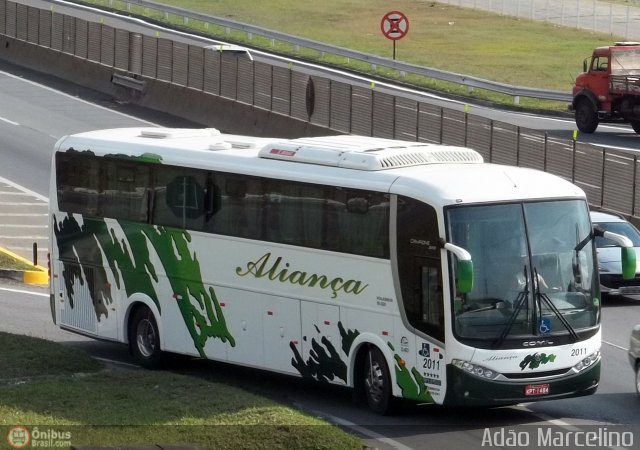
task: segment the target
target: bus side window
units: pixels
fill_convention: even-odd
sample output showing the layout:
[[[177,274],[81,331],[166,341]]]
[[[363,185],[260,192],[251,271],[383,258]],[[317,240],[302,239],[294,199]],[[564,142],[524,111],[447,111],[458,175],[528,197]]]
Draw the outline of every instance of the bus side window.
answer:
[[[158,172],[153,222],[155,224],[173,227],[200,230],[204,229],[205,211],[205,187],[207,183],[207,172],[195,170],[188,171],[170,167],[161,167]]]
[[[384,258],[389,256],[389,203],[386,195],[369,192],[345,190],[342,197],[343,204],[337,208],[337,217],[338,227],[337,232],[339,237],[338,250],[348,253]]]
[[[148,204],[147,195],[149,179],[149,167],[145,165],[133,165],[116,161],[110,161],[105,158],[103,161],[101,178],[103,185],[99,198],[99,209],[100,216],[138,222],[147,220],[147,212]]]
[[[69,213],[76,213],[95,217],[98,213],[99,169],[99,159],[92,156],[80,155],[72,151],[56,154],[57,188],[58,206],[60,210]]]
[[[430,334],[442,340],[444,336],[444,315],[443,292],[440,269],[438,260],[434,260],[431,265],[424,265],[420,266],[420,301],[419,320],[423,325],[422,329],[427,331]]]
[[[322,186],[290,182],[279,181],[268,183],[265,212],[266,216],[266,240],[293,245],[315,248],[321,248],[323,236],[323,213],[326,202]]]
[[[245,208],[246,207],[247,187],[246,181],[235,177],[220,177],[219,182],[222,189],[220,203],[220,208],[214,216],[211,231],[218,234],[247,237],[247,229],[248,225]]]

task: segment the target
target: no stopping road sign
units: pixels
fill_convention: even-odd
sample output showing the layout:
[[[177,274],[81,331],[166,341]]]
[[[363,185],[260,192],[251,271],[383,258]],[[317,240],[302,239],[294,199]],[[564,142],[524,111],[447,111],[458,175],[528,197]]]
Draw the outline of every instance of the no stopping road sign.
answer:
[[[407,16],[403,13],[399,11],[391,11],[384,15],[381,21],[381,31],[386,38],[394,41],[402,38],[409,32],[409,22]]]

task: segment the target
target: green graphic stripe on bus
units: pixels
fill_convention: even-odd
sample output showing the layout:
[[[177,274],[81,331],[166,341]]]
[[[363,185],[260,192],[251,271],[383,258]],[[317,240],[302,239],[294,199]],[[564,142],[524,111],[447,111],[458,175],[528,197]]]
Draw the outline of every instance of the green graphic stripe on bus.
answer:
[[[106,225],[103,220],[85,222],[82,228],[73,216],[68,215],[60,222],[53,216],[53,227],[56,237],[59,254],[63,260],[63,269],[62,274],[70,306],[74,308],[74,282],[78,281],[81,286],[86,282],[94,308],[97,320],[100,321],[102,315],[108,318],[108,310],[105,304],[111,304],[113,300],[111,294],[106,272],[102,264],[102,258],[90,250],[95,248],[95,235],[108,235]],[[73,257],[74,262],[70,262]]]
[[[315,338],[311,338],[312,349],[309,353],[309,357],[305,363],[295,343],[291,342],[290,347],[294,354],[291,363],[303,377],[315,379],[324,382],[332,381],[337,378],[347,382],[347,368],[346,364],[342,359],[338,351],[329,339],[325,336],[320,336],[320,342]],[[354,340],[360,333],[356,330],[345,330],[341,322],[338,322],[338,327],[340,332],[343,352],[348,356]],[[320,329],[314,325],[316,332],[320,334]]]
[[[236,274],[242,277],[249,275],[259,278],[267,278],[272,281],[278,281],[285,283],[297,284],[301,286],[312,287],[318,286],[322,289],[329,289],[333,292],[331,298],[337,298],[339,291],[352,294],[359,295],[369,286],[361,281],[351,279],[347,280],[340,277],[330,278],[326,275],[310,273],[304,271],[294,270],[290,271],[290,265],[287,261],[282,265],[282,257],[277,257],[275,261],[271,261],[271,253],[266,253],[255,261],[251,261],[246,264],[246,269],[239,267],[236,268]]]
[[[102,313],[107,313],[99,298],[108,298],[111,302],[111,294],[105,271],[101,264],[104,256],[118,287],[123,283],[127,296],[140,292],[152,299],[160,310],[160,305],[155,287],[159,279],[150,257],[148,242],[152,245],[163,266],[183,318],[199,354],[206,358],[204,348],[209,337],[218,338],[235,346],[235,341],[229,332],[218,300],[212,287],[206,290],[202,281],[199,262],[189,249],[190,236],[187,232],[128,222],[119,222],[127,241],[118,242],[113,229],[109,229],[103,219],[86,219],[81,228],[73,216],[68,216],[60,223],[54,218],[54,227],[60,255],[74,255],[85,274],[98,319]],[[64,263],[65,269],[63,275],[68,292],[72,293],[73,281],[77,278],[82,284],[82,279],[68,264]],[[92,285],[100,287],[100,297],[93,291]],[[68,249],[66,242],[80,243]],[[191,304],[191,296],[198,304],[199,308]],[[87,276],[93,268],[95,278]]]
[[[211,286],[207,292],[201,277],[200,265],[195,254],[188,248],[192,238],[188,232],[161,227],[151,227],[139,224],[128,223],[126,227],[133,230],[138,229],[148,238],[160,258],[173,290],[177,302],[186,325],[193,339],[196,348],[202,357],[206,357],[204,349],[208,337],[219,338],[224,342],[229,342],[231,346],[235,346],[235,341],[228,330],[225,319],[215,292]],[[190,300],[190,296],[197,301],[199,308],[195,307]],[[206,311],[206,316],[202,314],[202,310]]]
[[[342,349],[345,354],[349,355],[354,341],[357,337],[360,334],[358,330],[346,330],[343,325],[342,322],[338,322],[338,327],[340,332],[342,344]]]
[[[90,218],[84,219],[81,228],[74,216],[68,214],[62,222],[58,222],[54,215],[54,226],[59,252],[63,260],[75,257],[89,283],[88,287],[94,304],[101,297],[111,299],[111,293],[103,263],[103,253],[119,290],[123,286],[128,296],[136,292],[141,292],[148,296],[160,308],[154,285],[158,280],[153,266],[150,261],[145,236],[139,232],[127,232],[127,243],[119,242],[115,236],[113,230],[109,230],[104,220]],[[70,264],[63,263],[65,269],[64,280],[69,293],[74,293],[72,289],[74,278]],[[96,315],[99,321],[102,311],[96,308]],[[76,242],[70,247],[68,242]],[[75,276],[82,283],[82,278]],[[98,292],[94,293],[94,285]],[[105,317],[108,312],[104,311]]]
[[[401,389],[403,398],[420,401],[426,403],[433,403],[435,402],[429,391],[424,378],[415,367],[409,371],[404,361],[399,355],[395,353],[395,349],[389,341],[388,346],[394,353],[396,381],[398,385]]]
[[[546,353],[536,353],[531,355],[527,355],[519,365],[522,371],[523,370],[528,367],[531,369],[535,369],[542,365],[555,361],[556,355],[552,354],[547,355]]]

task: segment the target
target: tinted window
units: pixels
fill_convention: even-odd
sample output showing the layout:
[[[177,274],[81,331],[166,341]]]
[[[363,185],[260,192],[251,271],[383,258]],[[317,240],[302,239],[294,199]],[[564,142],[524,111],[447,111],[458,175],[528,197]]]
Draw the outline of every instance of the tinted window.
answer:
[[[238,237],[382,258],[389,258],[389,198],[387,194],[338,187],[213,172],[204,170],[148,163],[130,158],[96,157],[88,152],[81,153],[72,150],[56,155],[58,205],[62,211],[90,216],[114,218]]]

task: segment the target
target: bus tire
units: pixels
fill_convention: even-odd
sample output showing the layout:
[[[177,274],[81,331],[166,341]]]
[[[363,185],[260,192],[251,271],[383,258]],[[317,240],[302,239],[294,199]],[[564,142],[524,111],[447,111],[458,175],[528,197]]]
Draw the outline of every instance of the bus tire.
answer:
[[[162,353],[160,349],[160,335],[156,320],[150,309],[144,305],[136,310],[130,323],[129,334],[129,343],[131,353],[136,361],[142,366],[149,369],[154,369],[159,367],[162,357]]]
[[[365,356],[362,383],[364,394],[368,405],[371,410],[377,414],[386,415],[391,413],[393,404],[391,380],[388,366],[383,354],[376,346],[371,346]]]

